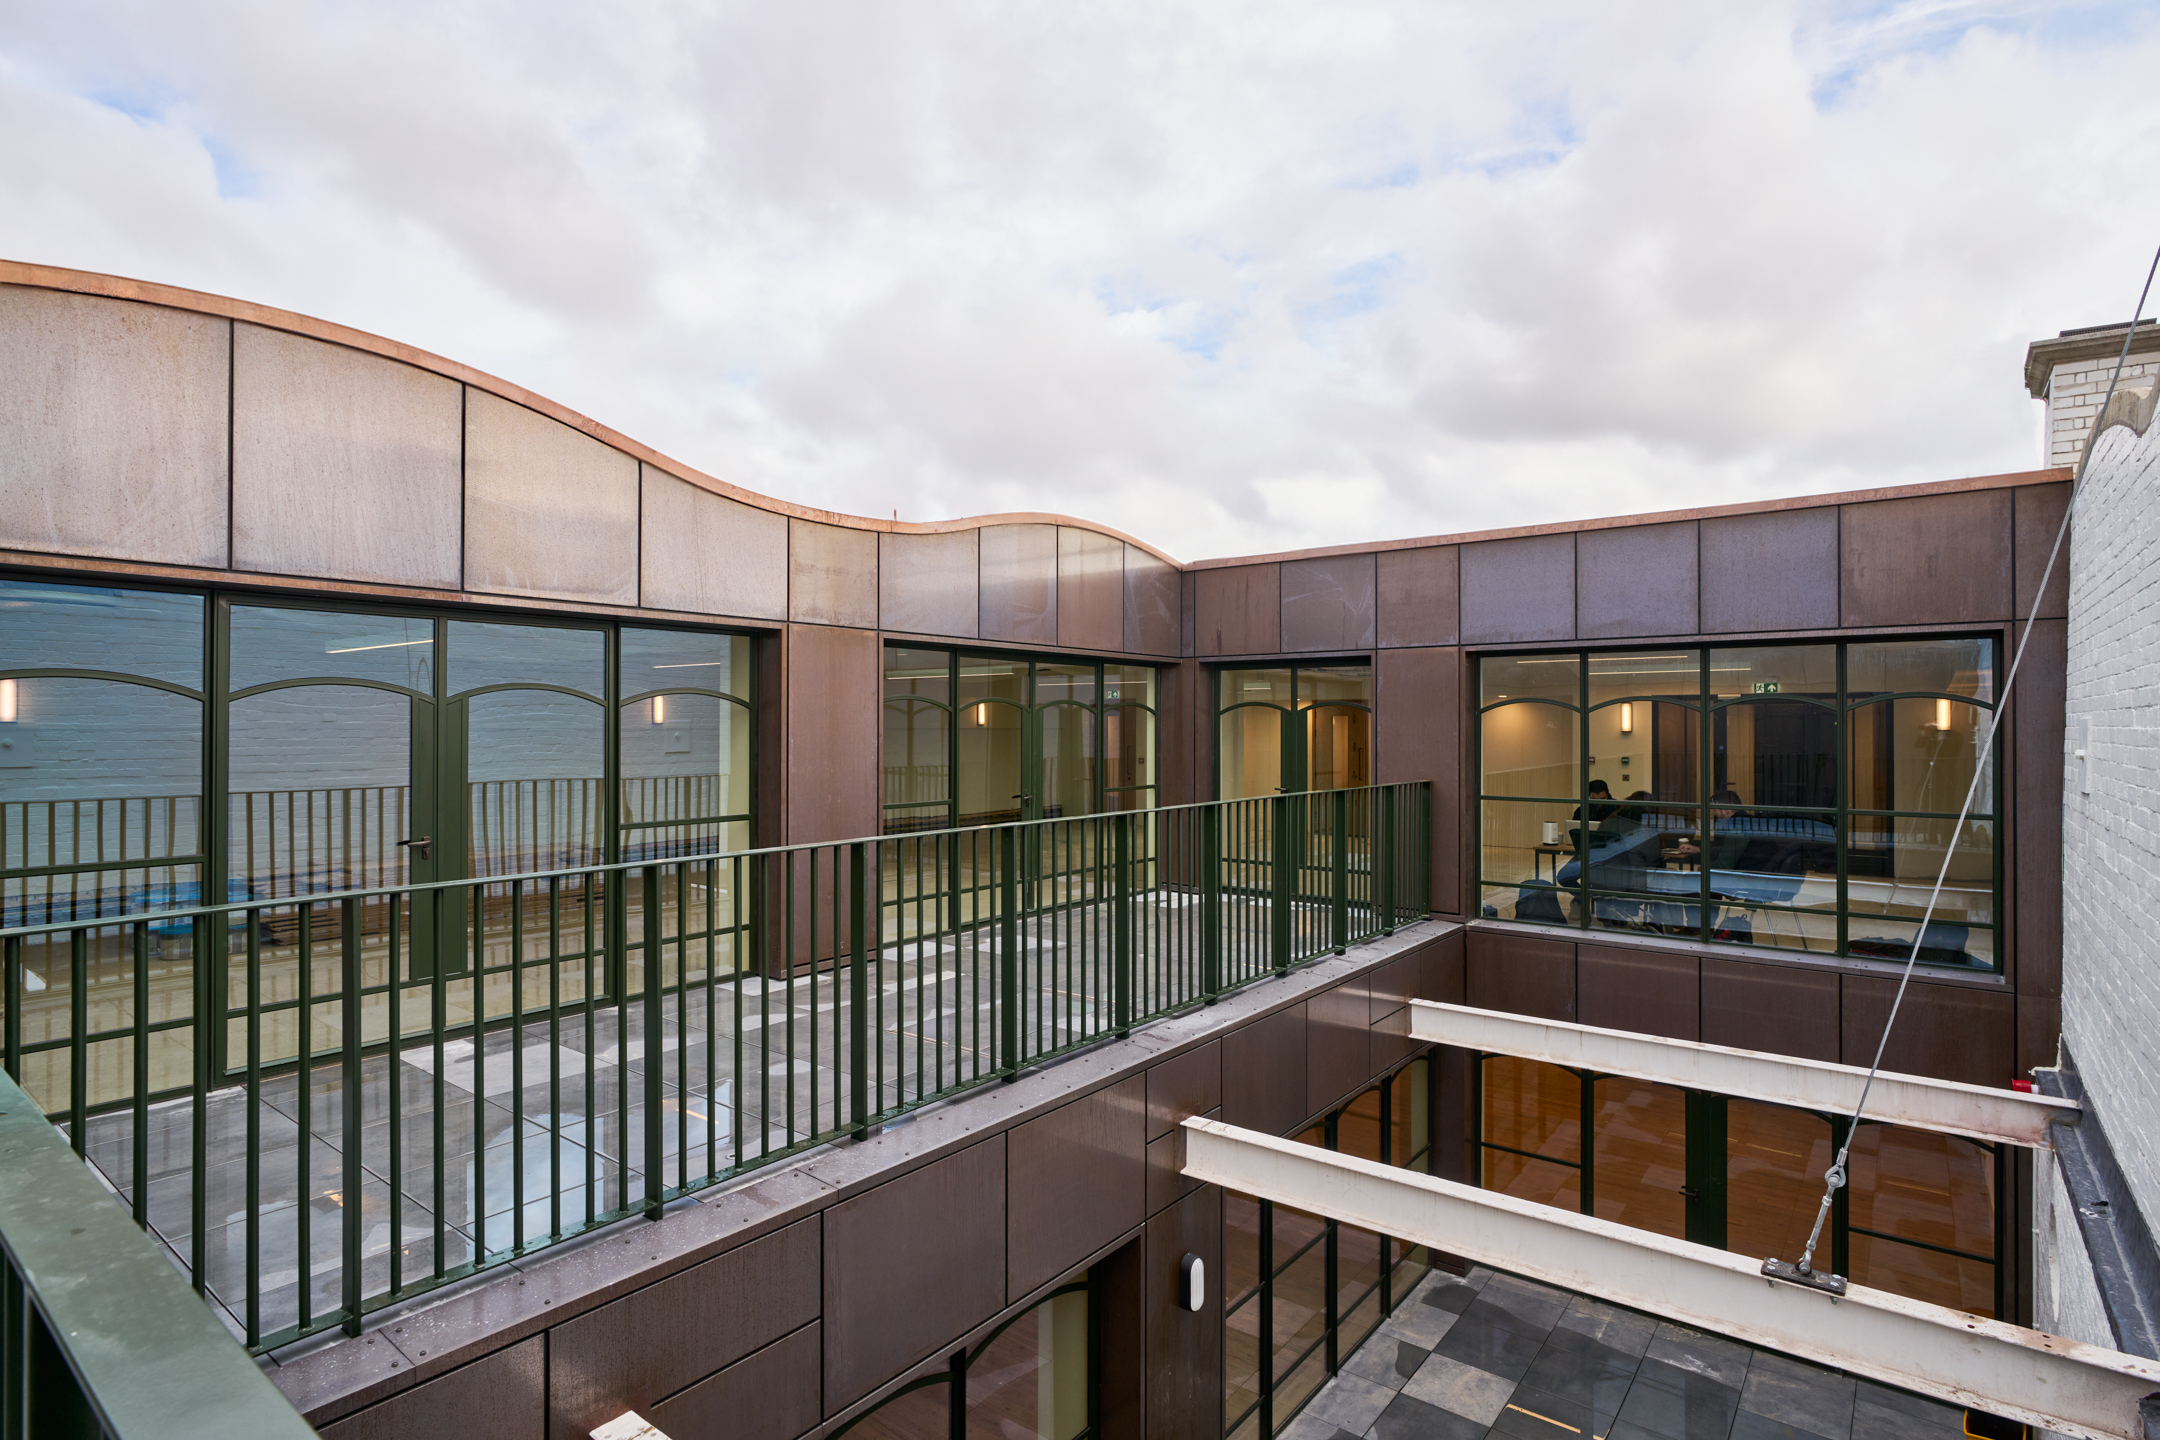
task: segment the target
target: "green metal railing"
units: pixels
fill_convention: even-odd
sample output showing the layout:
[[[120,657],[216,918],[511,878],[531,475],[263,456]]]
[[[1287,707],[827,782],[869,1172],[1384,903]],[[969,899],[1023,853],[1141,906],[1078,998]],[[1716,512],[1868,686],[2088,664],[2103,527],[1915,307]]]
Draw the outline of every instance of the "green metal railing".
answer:
[[[224,1440],[236,1436],[298,1440],[315,1434],[196,1297],[155,1242],[138,1232],[28,1097],[11,1080],[0,1076],[0,1440]]]
[[[0,931],[0,1059],[248,1346],[259,1351],[336,1326],[356,1334],[366,1313],[676,1198],[1183,1009],[1421,918],[1429,911],[1430,786],[1411,783],[416,885],[295,896]]]

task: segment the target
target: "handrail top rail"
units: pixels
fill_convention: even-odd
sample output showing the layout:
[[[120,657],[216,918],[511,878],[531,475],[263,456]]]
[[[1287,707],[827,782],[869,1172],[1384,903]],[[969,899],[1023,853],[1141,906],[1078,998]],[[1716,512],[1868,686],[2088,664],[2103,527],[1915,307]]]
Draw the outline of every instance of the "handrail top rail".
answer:
[[[865,845],[911,843],[938,838],[1044,826],[1108,821],[1123,816],[1150,816],[1323,796],[1409,790],[1432,785],[1433,780],[1426,779],[1323,790],[1287,791],[1271,795],[1185,803],[1138,810],[1110,811],[860,837],[634,861],[621,861],[497,876],[479,876],[234,901],[213,905],[133,912],[123,915],[43,923],[35,926],[0,926],[0,941],[90,929],[102,929],[281,908],[534,881],[625,873],[688,863],[707,865],[725,861],[752,860]],[[166,868],[150,860],[140,868]],[[123,865],[94,868],[137,868]]]

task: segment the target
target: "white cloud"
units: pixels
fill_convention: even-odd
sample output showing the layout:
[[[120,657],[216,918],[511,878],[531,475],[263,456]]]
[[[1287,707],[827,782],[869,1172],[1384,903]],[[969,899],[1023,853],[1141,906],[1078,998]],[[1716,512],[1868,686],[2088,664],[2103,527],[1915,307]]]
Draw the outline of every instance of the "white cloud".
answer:
[[[2028,338],[2118,317],[2160,233],[2160,192],[2143,182],[2160,136],[2160,26],[2143,7],[1954,2],[1642,7],[1107,3],[1082,9],[971,4],[319,4],[0,3],[0,254],[216,290],[357,325],[490,369],[739,484],[826,507],[919,519],[1045,507],[1094,517],[1196,557],[2029,468],[2036,452],[2018,368]]]

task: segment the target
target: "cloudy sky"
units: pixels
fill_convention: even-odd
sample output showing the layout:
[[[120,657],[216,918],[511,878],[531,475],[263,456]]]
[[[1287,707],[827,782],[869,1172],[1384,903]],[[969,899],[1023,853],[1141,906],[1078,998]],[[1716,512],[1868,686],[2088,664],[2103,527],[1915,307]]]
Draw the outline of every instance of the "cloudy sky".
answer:
[[[1079,5],[491,0],[0,0],[0,255],[229,293],[388,335],[504,376],[736,484],[822,507],[918,520],[1038,508],[1099,518],[1187,559],[2033,468],[2038,426],[2019,374],[2029,338],[2124,317],[2160,235],[2160,4],[1406,2],[1117,0]]]

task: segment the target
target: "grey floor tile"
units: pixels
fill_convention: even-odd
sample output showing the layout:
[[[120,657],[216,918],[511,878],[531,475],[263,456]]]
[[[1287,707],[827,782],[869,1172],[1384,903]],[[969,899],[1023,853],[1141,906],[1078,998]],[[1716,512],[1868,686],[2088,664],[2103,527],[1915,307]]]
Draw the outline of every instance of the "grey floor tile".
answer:
[[[1361,1432],[1343,1430],[1332,1421],[1316,1413],[1314,1406],[1310,1405],[1280,1433],[1280,1440],[1339,1440],[1345,1436],[1357,1440]]]
[[[1570,1435],[1602,1435],[1614,1417],[1608,1412],[1601,1412],[1526,1385],[1519,1386],[1509,1399],[1495,1423],[1492,1434],[1499,1436],[1520,1437],[1524,1440],[1569,1440]]]
[[[1520,1380],[1523,1385],[1562,1397],[1569,1402],[1611,1414],[1618,1412],[1638,1369],[1637,1358],[1591,1341],[1579,1341],[1578,1345],[1562,1348],[1549,1341]]]
[[[1436,1353],[1514,1381],[1521,1378],[1538,1354],[1542,1344],[1540,1336],[1522,1334],[1495,1322],[1494,1312],[1484,1312],[1482,1301],[1464,1314],[1434,1348]]]
[[[1488,1432],[1488,1425],[1453,1413],[1404,1393],[1395,1397],[1367,1433],[1372,1440],[1481,1440]]]
[[[1478,1290],[1459,1280],[1448,1276],[1429,1286],[1418,1298],[1419,1303],[1456,1314],[1464,1312],[1478,1297]]]
[[[1353,1374],[1341,1373],[1327,1384],[1306,1408],[1305,1414],[1317,1414],[1354,1433],[1361,1433],[1370,1427],[1395,1396],[1396,1388],[1376,1383]]]
[[[1380,1334],[1429,1350],[1441,1343],[1459,1318],[1455,1313],[1422,1304],[1400,1306],[1380,1327]]]
[[[1343,1373],[1358,1376],[1397,1392],[1429,1355],[1429,1349],[1377,1332],[1342,1365]]]
[[[1480,1290],[1480,1298],[1486,1303],[1503,1309],[1516,1318],[1518,1329],[1548,1331],[1569,1308],[1575,1297],[1571,1294],[1534,1282],[1511,1276],[1497,1276]]]
[[[1739,1389],[1653,1357],[1643,1361],[1617,1419],[1673,1440],[1694,1440],[1701,1436],[1725,1440],[1738,1410]]]
[[[1851,1440],[1892,1440],[1896,1437],[1909,1437],[1913,1440],[1961,1440],[1964,1434],[1962,1410],[1861,1379],[1856,1384]]]
[[[1774,1354],[1757,1352],[1750,1366],[1740,1401],[1744,1411],[1831,1440],[1848,1440],[1855,1400],[1855,1380],[1850,1376]]]
[[[1661,1321],[1655,1336],[1645,1350],[1645,1360],[1661,1361],[1737,1390],[1744,1381],[1753,1352],[1743,1344]]]
[[[1637,1358],[1641,1356],[1655,1335],[1659,1322],[1653,1317],[1578,1295],[1556,1322],[1548,1343],[1563,1343],[1565,1336],[1577,1335]]]
[[[1830,1440],[1832,1438],[1779,1421],[1766,1418],[1743,1409],[1736,1417],[1731,1433],[1731,1440]],[[1849,1434],[1849,1421],[1842,1433]]]
[[[1505,1377],[1435,1352],[1404,1386],[1403,1394],[1490,1427],[1496,1419],[1516,1385],[1512,1377]]]

